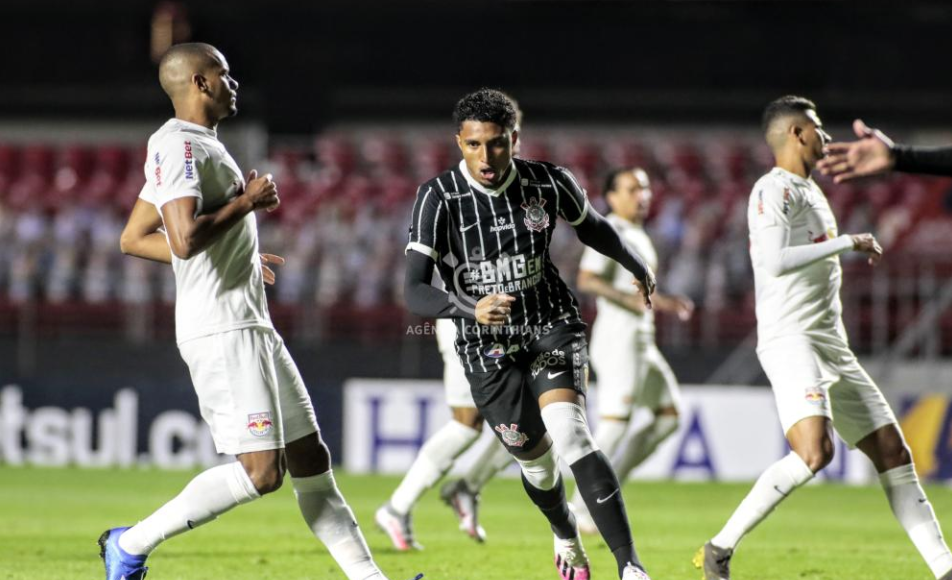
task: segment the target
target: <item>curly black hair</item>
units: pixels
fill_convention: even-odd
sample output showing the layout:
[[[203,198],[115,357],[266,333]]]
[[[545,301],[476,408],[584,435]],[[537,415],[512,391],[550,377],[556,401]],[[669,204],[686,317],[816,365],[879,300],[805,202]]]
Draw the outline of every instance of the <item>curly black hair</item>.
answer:
[[[763,113],[761,126],[764,132],[767,132],[775,119],[792,115],[803,115],[809,110],[816,110],[816,106],[813,101],[801,96],[790,95],[786,95],[775,100],[768,104]]]
[[[486,88],[482,88],[463,97],[456,104],[453,114],[453,120],[459,132],[464,121],[470,120],[495,123],[508,130],[513,130],[516,125],[517,117],[516,106],[510,97],[498,90]]]

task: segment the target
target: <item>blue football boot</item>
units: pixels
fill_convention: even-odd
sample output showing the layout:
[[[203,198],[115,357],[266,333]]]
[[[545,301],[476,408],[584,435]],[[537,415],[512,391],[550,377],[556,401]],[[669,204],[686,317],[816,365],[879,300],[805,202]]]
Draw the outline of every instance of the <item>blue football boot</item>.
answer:
[[[131,555],[122,550],[118,542],[120,536],[128,527],[108,529],[100,537],[98,541],[100,548],[100,556],[104,562],[106,574],[106,580],[141,580],[145,579],[148,568],[144,566],[147,556],[141,556]]]

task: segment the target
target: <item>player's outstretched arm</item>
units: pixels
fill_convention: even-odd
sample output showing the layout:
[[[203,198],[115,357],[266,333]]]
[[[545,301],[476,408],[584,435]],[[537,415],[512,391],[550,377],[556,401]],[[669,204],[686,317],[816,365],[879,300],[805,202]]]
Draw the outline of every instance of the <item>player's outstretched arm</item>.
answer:
[[[851,142],[837,142],[829,144],[826,148],[826,156],[816,165],[824,175],[832,175],[837,183],[854,179],[882,174],[892,170],[895,164],[894,149],[895,145],[892,140],[879,130],[869,128],[862,120],[856,119],[852,125],[858,140]]]
[[[695,305],[691,299],[685,296],[675,295],[669,295],[656,293],[654,297],[654,307],[657,311],[674,313],[680,321],[686,321],[690,320],[694,313]]]
[[[896,144],[881,131],[868,127],[862,120],[856,119],[853,125],[854,132],[859,139],[853,142],[833,143],[827,147],[827,156],[817,164],[823,174],[832,175],[837,183],[863,177],[879,175],[893,170],[902,172],[946,176],[952,176],[952,147],[925,148]]]
[[[650,296],[654,293],[656,282],[652,271],[637,254],[633,252],[610,223],[593,208],[589,208],[583,220],[575,225],[576,234],[581,242],[622,265],[627,270],[633,274],[647,306],[651,306]]]
[[[251,212],[260,209],[271,211],[280,205],[276,187],[269,173],[258,179],[257,172],[253,170],[249,174],[244,191],[231,202],[211,213],[196,216],[197,202],[195,197],[180,197],[166,203],[161,208],[172,252],[181,259],[187,260],[200,253],[212,243]]]
[[[789,229],[781,226],[771,226],[754,232],[755,242],[759,249],[761,263],[771,276],[783,276],[822,260],[852,250],[868,253],[870,257],[870,264],[875,265],[882,256],[882,249],[871,234],[843,235],[822,242],[795,246],[789,245]]]
[[[638,314],[643,313],[646,309],[646,305],[642,296],[635,292],[626,292],[615,287],[606,279],[594,272],[579,269],[577,284],[579,291],[603,298],[622,308]]]
[[[120,249],[124,254],[158,262],[171,263],[171,251],[165,236],[159,229],[162,225],[162,218],[155,206],[151,203],[138,199],[135,204],[120,237]]]

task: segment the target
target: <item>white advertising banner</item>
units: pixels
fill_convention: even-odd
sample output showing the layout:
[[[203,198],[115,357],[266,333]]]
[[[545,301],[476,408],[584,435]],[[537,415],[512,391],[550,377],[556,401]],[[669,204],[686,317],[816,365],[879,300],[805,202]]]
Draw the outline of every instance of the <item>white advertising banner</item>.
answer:
[[[685,384],[683,388],[683,414],[679,429],[634,474],[634,478],[649,479],[746,481],[755,479],[765,468],[789,452],[777,416],[772,390],[766,388]],[[450,419],[441,381],[353,379],[344,384],[344,468],[353,473],[404,473],[427,438]],[[858,450],[851,451],[838,439],[836,458],[821,474],[821,478],[850,483],[868,483],[873,475],[871,463]],[[454,471],[465,469],[493,435],[484,427],[483,438],[459,459]],[[597,385],[592,385],[588,396],[589,408],[596,409]],[[635,415],[633,427],[647,420],[647,413]],[[591,424],[597,429],[597,417],[590,414]]]

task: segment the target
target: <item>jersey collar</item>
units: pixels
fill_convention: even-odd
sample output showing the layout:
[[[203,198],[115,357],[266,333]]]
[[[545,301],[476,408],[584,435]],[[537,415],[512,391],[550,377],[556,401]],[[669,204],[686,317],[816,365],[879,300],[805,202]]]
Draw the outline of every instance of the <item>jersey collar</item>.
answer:
[[[184,130],[217,139],[217,132],[201,125],[175,118],[171,118],[167,124],[175,125]]]
[[[493,197],[497,197],[506,191],[509,185],[515,180],[517,173],[514,161],[510,161],[508,175],[505,181],[496,189],[488,188],[478,183],[470,174],[464,160],[461,160],[459,166],[460,171],[471,188],[475,190]]]
[[[774,166],[773,171],[778,172],[782,175],[788,177],[796,182],[804,184],[808,184],[813,181],[811,177],[804,178],[796,174],[789,171],[778,166]]]

